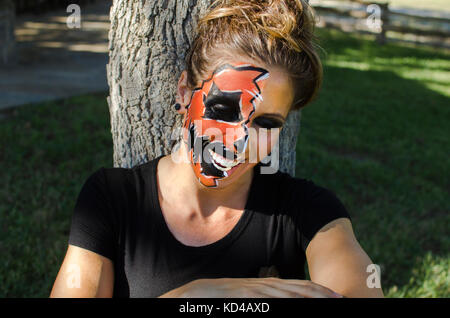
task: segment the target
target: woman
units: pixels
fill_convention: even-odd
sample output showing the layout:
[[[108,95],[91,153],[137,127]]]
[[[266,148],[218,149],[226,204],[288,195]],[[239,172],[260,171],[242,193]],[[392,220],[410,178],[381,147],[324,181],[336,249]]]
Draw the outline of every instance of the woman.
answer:
[[[294,178],[284,173],[264,174],[260,163],[264,156],[259,150],[266,147],[269,154],[273,151],[289,111],[305,106],[315,97],[321,83],[322,67],[312,41],[314,22],[310,7],[301,0],[270,0],[264,1],[224,0],[216,2],[199,23],[196,36],[187,58],[186,69],[179,78],[175,108],[183,117],[182,142],[175,152],[130,169],[118,168],[100,169],[87,180],[81,191],[74,211],[67,253],[52,290],[51,297],[351,297],[383,297],[381,288],[368,288],[366,269],[372,262],[355,239],[348,212],[332,192],[304,179]],[[261,268],[275,268],[277,277],[262,277]],[[304,262],[308,264],[311,281],[305,280]]]

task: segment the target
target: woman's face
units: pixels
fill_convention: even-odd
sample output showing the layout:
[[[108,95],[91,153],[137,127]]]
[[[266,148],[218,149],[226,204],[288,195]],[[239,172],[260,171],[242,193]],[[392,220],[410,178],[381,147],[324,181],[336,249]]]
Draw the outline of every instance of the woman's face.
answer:
[[[186,108],[183,126],[183,138],[187,146],[188,156],[196,176],[201,184],[207,187],[224,187],[233,182],[263,159],[266,155],[270,154],[278,139],[278,134],[285,121],[293,101],[294,92],[290,78],[278,68],[269,68],[246,62],[236,61],[223,64],[212,71],[191,93],[190,101]]]

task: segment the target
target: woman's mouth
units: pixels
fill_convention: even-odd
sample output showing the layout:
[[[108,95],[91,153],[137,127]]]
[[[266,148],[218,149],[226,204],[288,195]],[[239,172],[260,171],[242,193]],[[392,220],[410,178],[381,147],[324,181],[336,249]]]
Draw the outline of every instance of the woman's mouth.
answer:
[[[213,165],[219,170],[225,172],[229,171],[230,170],[242,162],[242,160],[231,160],[224,157],[216,153],[210,149],[208,149],[209,152],[211,156]]]

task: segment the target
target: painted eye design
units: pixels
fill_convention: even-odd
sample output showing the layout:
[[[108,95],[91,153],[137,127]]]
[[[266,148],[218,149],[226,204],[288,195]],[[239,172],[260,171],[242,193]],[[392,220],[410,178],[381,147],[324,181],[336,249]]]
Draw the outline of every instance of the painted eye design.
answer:
[[[204,118],[224,121],[229,122],[238,122],[242,120],[242,115],[240,109],[240,104],[241,92],[222,92],[214,82],[210,91],[206,97],[204,97],[205,113]]]
[[[226,105],[222,104],[215,104],[210,107],[212,111],[218,114],[225,115],[229,112],[230,112],[230,108]]]
[[[208,118],[213,119],[220,120],[228,122],[239,122],[240,120],[240,113],[236,111],[236,109],[227,105],[218,103],[210,106],[207,109],[207,114]]]
[[[253,120],[253,124],[254,124],[262,128],[270,129],[273,128],[280,128],[282,127],[284,123],[280,120],[274,118],[270,118],[261,116],[259,117],[258,117]]]

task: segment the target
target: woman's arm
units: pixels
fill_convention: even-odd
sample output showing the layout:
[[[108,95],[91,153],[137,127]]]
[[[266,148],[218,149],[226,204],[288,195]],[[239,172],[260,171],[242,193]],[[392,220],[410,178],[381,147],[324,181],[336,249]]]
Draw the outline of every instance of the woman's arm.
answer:
[[[113,262],[109,259],[91,251],[71,245],[69,245],[65,258],[55,281],[50,297],[54,298],[58,297],[69,298],[112,297],[113,293],[114,279],[114,271]]]
[[[166,293],[157,298],[254,298],[342,298],[331,290],[327,288],[306,280],[292,280],[270,277],[268,278],[230,278],[208,279],[198,279]]]
[[[367,279],[371,273],[367,271],[368,266],[373,263],[359,244],[354,235],[351,223],[348,218],[339,218],[325,225],[313,238],[306,249],[306,253],[310,276],[312,281],[316,283],[327,287],[346,297],[384,297],[381,287],[379,288],[370,288],[367,283]]]

